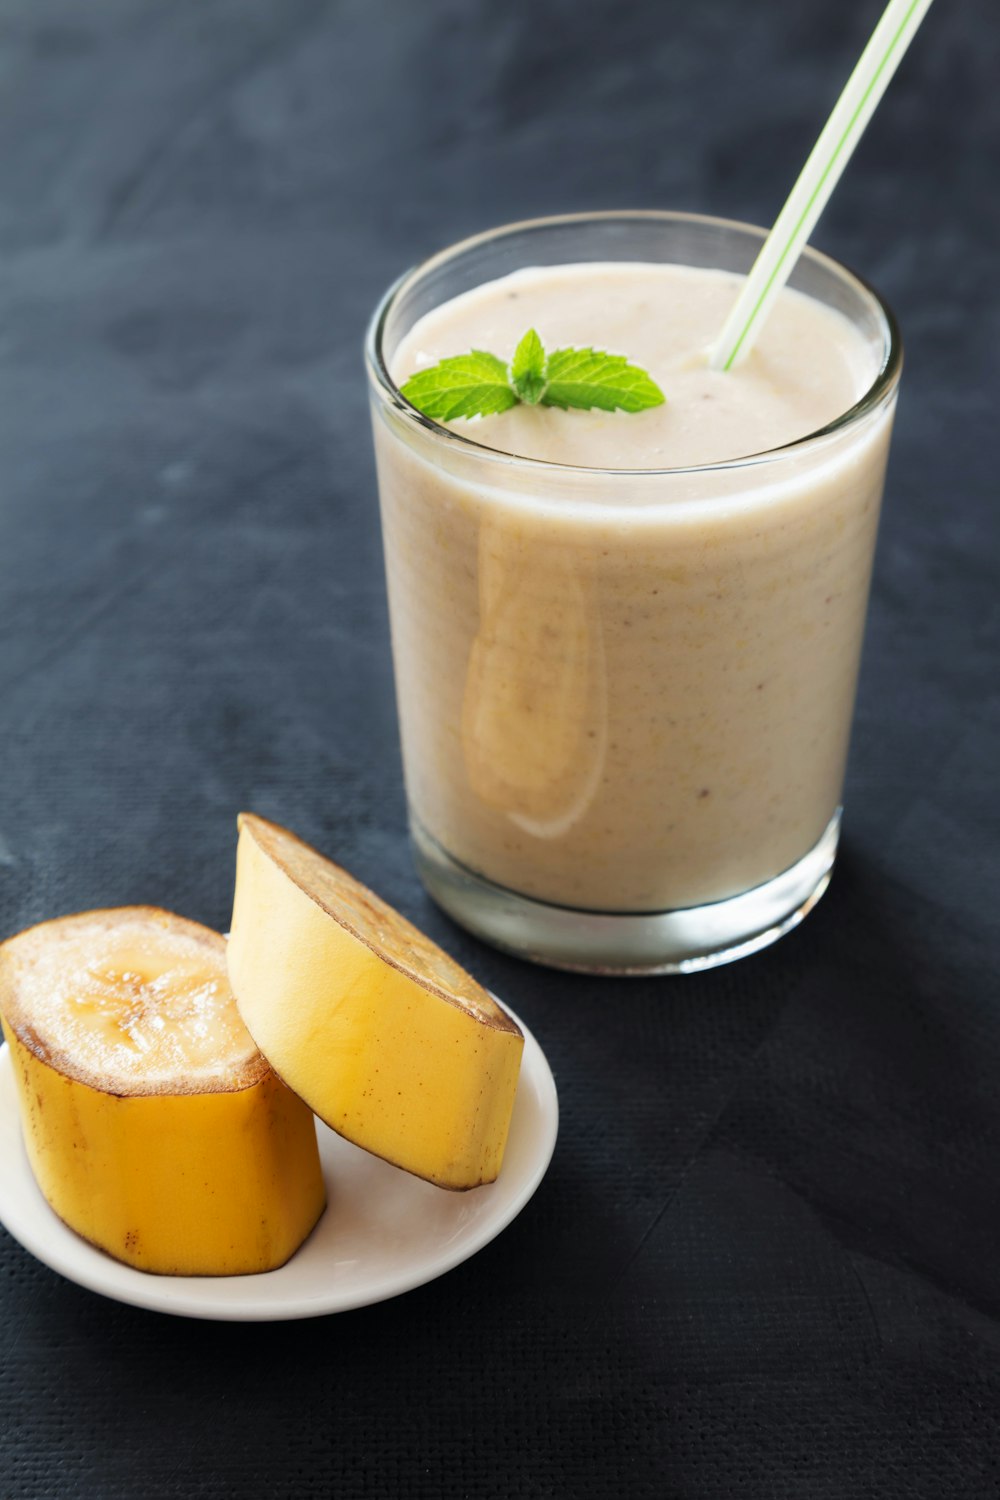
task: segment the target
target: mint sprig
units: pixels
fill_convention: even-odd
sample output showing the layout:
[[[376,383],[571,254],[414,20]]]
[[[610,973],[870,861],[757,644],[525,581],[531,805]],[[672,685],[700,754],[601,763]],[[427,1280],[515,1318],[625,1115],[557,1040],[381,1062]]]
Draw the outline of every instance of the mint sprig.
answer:
[[[646,371],[629,363],[627,357],[589,348],[564,348],[547,356],[537,331],[530,328],[521,338],[508,365],[491,353],[479,350],[446,359],[412,376],[400,389],[404,397],[425,415],[439,422],[500,413],[520,403],[566,408],[616,410],[634,413],[665,403],[665,396]]]

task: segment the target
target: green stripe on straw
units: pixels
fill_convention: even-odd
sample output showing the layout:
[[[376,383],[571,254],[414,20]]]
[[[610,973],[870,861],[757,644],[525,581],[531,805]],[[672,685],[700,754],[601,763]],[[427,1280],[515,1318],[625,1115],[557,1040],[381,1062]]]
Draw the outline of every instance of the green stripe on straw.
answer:
[[[709,356],[712,367],[726,371],[747,354],[777,294],[784,285],[863,132],[930,5],[932,0],[890,0],[761,250]]]

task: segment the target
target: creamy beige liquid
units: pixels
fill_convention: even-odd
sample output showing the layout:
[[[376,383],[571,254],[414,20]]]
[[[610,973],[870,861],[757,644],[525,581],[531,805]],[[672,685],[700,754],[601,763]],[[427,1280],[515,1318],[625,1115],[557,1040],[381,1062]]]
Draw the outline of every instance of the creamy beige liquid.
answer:
[[[760,454],[814,433],[848,409],[872,383],[881,353],[839,315],[796,293],[784,291],[751,357],[733,373],[710,371],[703,353],[721,325],[740,283],[729,273],[670,266],[589,264],[524,271],[456,298],[418,321],[396,351],[391,370],[396,382],[447,355],[482,347],[506,359],[527,327],[536,327],[546,347],[591,345],[624,354],[654,375],[667,404],[637,415],[520,407],[499,416],[452,424],[456,433],[498,451],[577,468],[577,472],[506,462],[381,419],[376,438],[404,760],[411,808],[425,829],[457,860],[503,886],[558,904],[607,911],[656,911],[714,901],[757,885],[795,864],[818,840],[839,804],[891,417],[886,412],[772,463],[682,474],[601,474],[600,470],[674,470]]]

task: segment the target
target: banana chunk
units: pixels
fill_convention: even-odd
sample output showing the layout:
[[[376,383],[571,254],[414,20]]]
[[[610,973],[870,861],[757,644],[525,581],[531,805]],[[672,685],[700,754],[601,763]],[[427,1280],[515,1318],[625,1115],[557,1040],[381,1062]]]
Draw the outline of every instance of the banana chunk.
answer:
[[[67,917],[35,927],[0,946],[0,1015],[12,1054],[25,1144],[33,1175],[50,1206],[73,1230],[120,1261],[146,1271],[182,1275],[228,1275],[267,1271],[284,1263],[307,1237],[326,1205],[313,1119],[307,1108],[272,1072],[241,1022],[228,982],[224,939],[197,924],[152,908],[125,908]]]
[[[493,1181],[500,1172],[524,1044],[519,1027],[466,972],[383,900],[287,831],[253,815],[240,816],[235,899],[228,953],[229,975],[243,1021],[274,1069],[332,1129],[363,1148],[445,1188],[464,1189]]]

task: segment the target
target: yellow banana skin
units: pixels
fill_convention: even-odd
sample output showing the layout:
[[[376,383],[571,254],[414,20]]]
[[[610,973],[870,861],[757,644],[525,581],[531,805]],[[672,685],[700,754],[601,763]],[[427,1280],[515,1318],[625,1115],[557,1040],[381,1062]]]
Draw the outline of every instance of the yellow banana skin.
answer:
[[[371,915],[368,942],[330,915],[316,896],[300,888],[297,846],[306,861],[322,861],[337,879],[350,879],[288,833],[249,815],[241,816],[237,860],[236,893],[227,958],[231,985],[245,1026],[276,1072],[339,1134],[379,1156],[444,1188],[467,1189],[495,1180],[502,1163],[523,1049],[522,1033],[484,993],[459,1004],[374,949],[386,941],[395,956],[420,951],[422,972],[445,957],[403,919],[360,886],[355,915]],[[279,851],[295,861],[296,879],[274,860],[273,835],[280,836]]]
[[[271,1072],[241,1091],[176,1095],[116,1096],[65,1076],[36,1055],[4,1017],[19,1098],[23,1135],[29,1162],[41,1192],[57,1215],[75,1232],[120,1261],[144,1271],[170,1275],[224,1276],[268,1271],[282,1265],[296,1251],[323,1212],[325,1197],[312,1114]]]

